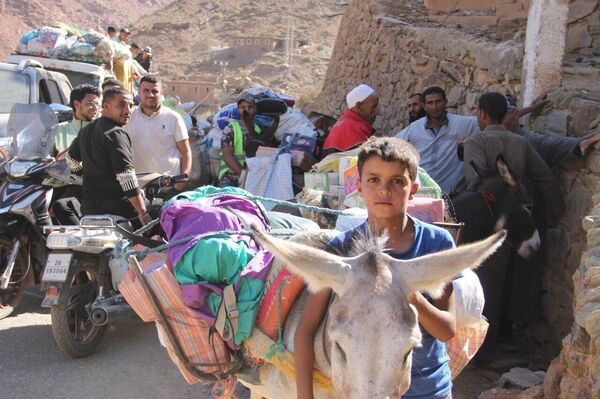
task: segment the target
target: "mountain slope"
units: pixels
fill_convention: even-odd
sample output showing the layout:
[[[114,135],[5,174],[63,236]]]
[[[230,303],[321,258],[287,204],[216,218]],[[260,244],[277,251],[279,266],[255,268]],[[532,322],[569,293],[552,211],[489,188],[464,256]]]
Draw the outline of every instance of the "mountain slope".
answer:
[[[223,72],[230,86],[241,87],[253,83],[268,85],[277,90],[283,90],[298,96],[317,85],[324,77],[335,40],[342,12],[345,7],[344,3],[337,0],[319,0],[279,1],[269,0],[249,1],[181,0],[172,3],[157,12],[143,18],[136,23],[132,37],[133,41],[143,46],[151,46],[154,54],[154,70],[167,79],[215,81]],[[288,69],[284,42],[276,49],[269,52],[233,49],[228,49],[228,37],[274,38],[285,41],[289,26],[293,26],[295,48],[292,53],[292,62]],[[306,46],[298,48],[298,40]],[[226,62],[225,71],[221,66]]]

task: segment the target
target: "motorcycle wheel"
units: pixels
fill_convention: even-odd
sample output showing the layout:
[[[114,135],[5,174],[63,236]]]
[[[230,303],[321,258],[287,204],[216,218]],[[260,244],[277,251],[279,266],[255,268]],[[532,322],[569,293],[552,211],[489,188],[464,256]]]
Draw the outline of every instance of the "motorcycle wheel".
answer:
[[[26,283],[25,278],[27,260],[26,259],[26,254],[22,248],[17,256],[9,284],[6,290],[0,290],[0,320],[10,315],[15,309],[21,300],[23,295]],[[0,237],[0,265],[6,266],[7,261],[13,247],[12,239],[5,237]]]
[[[85,307],[97,298],[100,282],[97,263],[94,259],[84,258],[78,260],[69,272],[67,279],[60,294],[57,305],[51,307],[51,318],[52,330],[56,343],[63,352],[70,357],[75,358],[85,357],[95,352],[108,326],[96,326],[91,321]]]

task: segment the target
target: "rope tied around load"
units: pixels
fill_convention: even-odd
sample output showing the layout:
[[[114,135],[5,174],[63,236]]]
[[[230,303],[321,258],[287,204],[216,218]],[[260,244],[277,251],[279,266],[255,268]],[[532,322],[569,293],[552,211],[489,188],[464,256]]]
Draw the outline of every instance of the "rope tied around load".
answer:
[[[277,353],[281,358],[285,356],[285,348],[283,342],[283,337],[282,308],[281,304],[282,298],[282,291],[286,283],[289,278],[289,276],[283,279],[277,289],[278,297],[277,305],[278,314],[277,312],[278,320],[278,337],[277,341],[272,344],[269,350],[266,355],[267,359],[272,359]]]
[[[200,235],[189,236],[151,248],[147,247],[142,250],[132,250],[128,251],[128,255],[134,255],[139,260],[143,260],[150,252],[160,252],[172,247],[186,243],[193,239],[201,239],[221,234],[238,235],[252,235],[252,231],[228,231],[225,230],[221,231],[211,232]],[[251,194],[247,195],[239,195],[248,199],[256,201],[273,203],[277,205],[284,205],[314,212],[326,213],[339,216],[341,215],[352,216],[352,213],[342,210],[337,210],[316,206],[303,204],[261,196]],[[156,218],[146,225],[132,233],[134,235],[140,235],[160,223],[159,218]],[[291,236],[297,233],[290,230],[284,229],[277,229],[270,232],[272,235],[287,236]]]

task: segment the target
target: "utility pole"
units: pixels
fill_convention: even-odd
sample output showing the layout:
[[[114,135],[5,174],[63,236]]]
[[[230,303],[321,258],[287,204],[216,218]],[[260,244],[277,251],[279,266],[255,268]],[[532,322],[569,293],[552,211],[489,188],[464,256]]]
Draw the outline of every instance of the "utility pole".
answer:
[[[290,69],[293,64],[293,56],[295,45],[294,46],[295,26],[295,22],[294,17],[292,12],[288,17],[287,29],[285,43],[285,63],[286,67],[285,76],[285,84],[289,79],[289,73]],[[293,1],[292,6],[293,8]]]
[[[222,96],[223,97],[227,90],[227,78],[226,80],[227,68],[229,63],[226,61],[219,61],[215,60],[213,63],[218,69],[216,80],[217,87],[221,90],[221,95],[217,97],[219,97],[219,102]]]

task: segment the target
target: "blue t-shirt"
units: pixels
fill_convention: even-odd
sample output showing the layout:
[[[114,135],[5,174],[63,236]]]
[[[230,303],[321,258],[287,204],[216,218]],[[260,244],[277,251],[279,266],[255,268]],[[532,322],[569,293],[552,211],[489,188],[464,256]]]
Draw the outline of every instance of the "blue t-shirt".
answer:
[[[451,394],[452,386],[450,369],[448,364],[449,360],[444,343],[435,338],[419,325],[422,335],[421,346],[414,349],[413,354],[411,374],[411,384],[408,391],[403,395],[402,399],[426,398],[437,399],[445,398]],[[410,249],[402,253],[387,251],[389,255],[397,259],[406,260],[455,247],[454,242],[449,232],[444,229],[421,221],[409,216],[414,225],[414,240]],[[354,238],[365,234],[368,229],[368,221],[359,226],[336,236],[330,241],[329,246],[343,254],[348,253],[351,249]],[[425,295],[426,299],[432,300]]]

